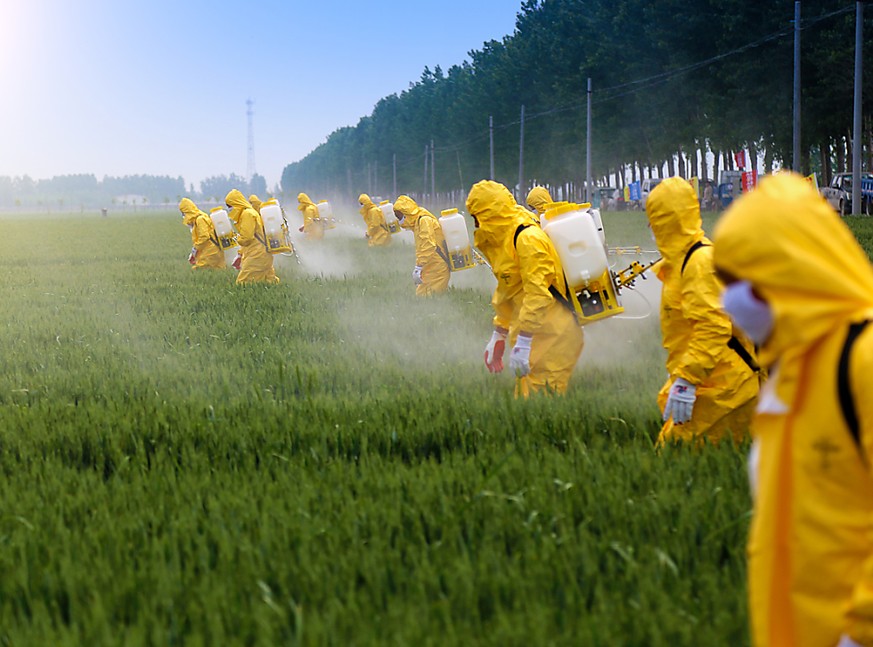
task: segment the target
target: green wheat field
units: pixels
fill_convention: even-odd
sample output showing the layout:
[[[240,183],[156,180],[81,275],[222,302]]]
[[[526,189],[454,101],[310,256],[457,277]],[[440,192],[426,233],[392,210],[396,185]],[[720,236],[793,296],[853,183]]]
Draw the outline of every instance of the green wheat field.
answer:
[[[0,645],[651,645],[748,645],[744,547],[751,507],[745,469],[745,447],[652,448],[660,423],[654,396],[665,377],[657,316],[658,281],[650,279],[624,297],[628,318],[603,321],[586,328],[586,346],[566,397],[514,401],[510,375],[490,376],[480,360],[490,332],[490,273],[483,267],[456,274],[449,294],[425,300],[415,298],[410,276],[414,252],[407,233],[396,237],[389,249],[367,249],[359,216],[352,211],[319,243],[298,243],[299,258],[277,257],[278,286],[234,286],[235,272],[193,273],[186,262],[191,238],[175,212],[143,215],[4,216],[0,323]],[[609,243],[654,249],[642,213],[603,214]],[[869,251],[873,228],[867,219],[849,222]],[[617,269],[637,258],[614,256]]]

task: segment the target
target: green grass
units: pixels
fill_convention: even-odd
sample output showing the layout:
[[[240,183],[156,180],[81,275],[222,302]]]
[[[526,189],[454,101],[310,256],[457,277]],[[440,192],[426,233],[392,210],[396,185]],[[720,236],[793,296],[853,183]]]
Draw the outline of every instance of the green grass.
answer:
[[[7,249],[0,260],[4,297],[0,328],[4,370],[0,375],[0,639],[2,645],[747,645],[744,546],[750,508],[742,447],[652,450],[659,423],[655,395],[664,375],[656,312],[647,319],[602,321],[586,330],[587,344],[566,398],[514,401],[509,376],[490,376],[480,361],[490,331],[489,278],[484,267],[453,278],[459,286],[437,299],[415,299],[409,275],[414,255],[408,243],[372,250],[341,227],[320,244],[299,245],[302,264],[279,258],[280,286],[234,286],[232,272],[191,273],[185,260],[191,242],[175,214],[157,214],[144,221],[131,218],[2,219]],[[643,214],[607,214],[605,225],[612,244],[651,246]],[[859,221],[852,223],[868,242],[873,229]]]

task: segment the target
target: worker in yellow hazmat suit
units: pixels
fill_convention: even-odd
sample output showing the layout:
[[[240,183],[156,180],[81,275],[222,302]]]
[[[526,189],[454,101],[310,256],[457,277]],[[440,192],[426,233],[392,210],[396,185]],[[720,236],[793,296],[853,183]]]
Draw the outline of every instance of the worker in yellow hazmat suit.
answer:
[[[498,282],[491,301],[496,314],[493,320],[494,330],[485,351],[485,364],[492,373],[503,370],[503,356],[506,342],[513,344],[509,363],[517,378],[516,395],[526,397],[533,392],[565,393],[575,365],[583,349],[583,332],[577,321],[573,304],[576,296],[568,291],[561,262],[552,242],[536,223],[530,213],[518,204],[505,186],[486,179],[475,184],[468,195],[466,206],[476,225],[474,236],[475,245],[487,259]]]
[[[225,267],[225,259],[218,240],[213,223],[209,215],[199,209],[193,201],[186,197],[179,202],[179,209],[183,216],[183,222],[191,229],[192,241],[192,248],[188,259],[193,269],[209,268],[218,269]]]
[[[391,240],[391,236],[382,211],[380,207],[374,204],[370,197],[366,194],[359,195],[359,203],[361,206],[360,212],[367,226],[367,238],[369,246],[384,246],[390,244]]]
[[[319,216],[318,208],[305,193],[298,193],[298,209],[303,215],[304,223],[300,230],[305,233],[307,239],[314,240],[322,239],[324,234],[324,224]]]
[[[267,250],[263,223],[259,214],[245,198],[239,190],[233,189],[226,196],[226,203],[233,213],[233,218],[236,223],[239,234],[237,241],[240,247],[240,271],[236,281],[237,284],[258,282],[279,283],[279,279],[276,275],[273,264],[273,257]]]
[[[260,210],[263,203],[260,199],[256,194],[251,194],[248,199],[249,202],[254,209],[260,213]]]
[[[697,197],[689,183],[681,177],[664,179],[650,194],[646,206],[649,223],[662,258],[655,272],[662,282],[660,318],[663,345],[667,351],[666,367],[669,375],[657,398],[664,420],[658,443],[676,439],[697,442],[717,442],[728,436],[739,442],[747,435],[758,392],[759,374],[753,346],[742,333],[734,330],[730,319],[722,308],[720,297],[722,285],[714,273],[711,242],[704,235]]]
[[[755,190],[739,198],[722,217],[714,233],[714,263],[728,285],[723,295],[725,311],[760,345],[759,358],[769,369],[752,427],[753,443],[749,464],[755,504],[748,546],[749,606],[755,647],[806,647],[859,645],[873,647],[873,404],[868,385],[873,369],[873,325],[862,324],[873,319],[873,271],[868,258],[843,222],[809,183],[792,172],[765,178]]]
[[[545,205],[553,202],[549,192],[545,187],[539,186],[534,186],[528,194],[526,201],[528,206],[535,211],[538,216],[542,216],[545,211]]]
[[[412,277],[416,288],[416,295],[427,296],[447,291],[450,277],[450,270],[444,234],[437,218],[427,210],[419,206],[408,196],[401,194],[394,203],[394,210],[403,228],[413,231],[416,251],[415,264]]]

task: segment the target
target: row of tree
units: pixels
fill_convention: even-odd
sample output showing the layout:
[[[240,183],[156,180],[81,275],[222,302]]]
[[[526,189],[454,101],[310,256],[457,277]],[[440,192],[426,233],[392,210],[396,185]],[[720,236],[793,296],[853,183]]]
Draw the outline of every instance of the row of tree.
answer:
[[[425,68],[420,80],[400,94],[386,97],[354,127],[341,128],[303,159],[285,167],[280,185],[287,196],[304,189],[320,195],[353,196],[365,188],[377,193],[416,193],[459,191],[490,174],[490,140],[493,135],[494,178],[522,192],[535,181],[558,186],[582,186],[585,176],[587,78],[592,78],[592,176],[600,185],[617,185],[630,178],[676,174],[706,178],[733,164],[733,151],[747,148],[754,159],[760,151],[768,168],[775,164],[790,165],[792,157],[793,42],[794,0],[752,3],[745,0],[699,0],[694,4],[669,0],[527,0],[521,7],[513,34],[469,53],[470,60],[447,70]],[[819,171],[824,177],[849,165],[852,117],[855,3],[848,0],[821,0],[804,4],[802,30],[802,172]],[[871,119],[865,119],[865,156],[873,153]],[[867,74],[864,88],[865,106],[873,94],[873,74]],[[864,36],[870,54],[871,31],[868,19]],[[525,111],[522,161],[521,108]],[[700,163],[715,156],[717,166]]]
[[[77,210],[86,208],[137,207],[156,205],[176,204],[184,196],[209,202],[221,202],[231,189],[239,189],[247,195],[254,193],[264,197],[268,192],[265,177],[255,174],[250,182],[234,174],[210,177],[200,182],[200,192],[196,193],[192,184],[187,191],[182,177],[139,175],[119,177],[105,176],[101,182],[92,174],[75,174],[35,180],[26,175],[18,177],[0,176],[0,208]]]

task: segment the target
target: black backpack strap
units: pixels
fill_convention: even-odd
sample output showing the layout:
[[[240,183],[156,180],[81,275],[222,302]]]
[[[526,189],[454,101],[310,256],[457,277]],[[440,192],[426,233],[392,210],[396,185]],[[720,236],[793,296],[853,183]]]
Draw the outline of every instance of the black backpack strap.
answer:
[[[761,371],[760,367],[752,356],[742,344],[736,336],[732,336],[727,344],[729,348],[736,352],[743,361],[753,372],[758,373]]]
[[[837,383],[839,400],[843,415],[852,437],[859,451],[864,456],[860,435],[860,428],[856,409],[850,388],[849,365],[851,350],[858,337],[870,321],[861,321],[850,325],[841,354],[838,367]]]
[[[691,246],[687,252],[684,259],[681,267],[680,274],[684,273],[684,270],[691,256],[694,252],[702,247],[709,246],[702,242],[703,241],[698,241]]]
[[[446,243],[444,241],[443,246],[439,245],[435,245],[435,251],[446,264],[451,272],[452,267],[448,255]]]
[[[517,248],[517,240],[521,232],[526,229],[532,226],[528,224],[520,224],[517,228],[514,233],[513,240],[513,244],[514,248]]]

